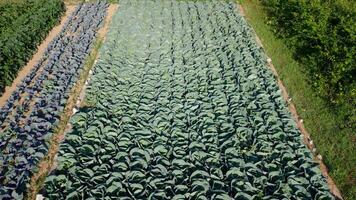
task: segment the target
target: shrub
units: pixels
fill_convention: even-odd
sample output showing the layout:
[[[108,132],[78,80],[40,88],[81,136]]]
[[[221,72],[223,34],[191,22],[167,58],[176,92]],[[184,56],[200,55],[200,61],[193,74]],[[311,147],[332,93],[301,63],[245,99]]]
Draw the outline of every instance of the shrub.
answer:
[[[356,2],[349,0],[262,0],[270,14],[270,21],[274,26],[277,33],[281,36],[286,39],[287,43],[294,49],[296,58],[304,64],[308,68],[304,70],[309,73],[309,80],[319,95],[326,99],[333,109],[338,111],[348,122],[350,125],[355,124],[356,92],[356,67],[355,62],[356,48],[356,27],[354,22],[356,21],[355,8]]]

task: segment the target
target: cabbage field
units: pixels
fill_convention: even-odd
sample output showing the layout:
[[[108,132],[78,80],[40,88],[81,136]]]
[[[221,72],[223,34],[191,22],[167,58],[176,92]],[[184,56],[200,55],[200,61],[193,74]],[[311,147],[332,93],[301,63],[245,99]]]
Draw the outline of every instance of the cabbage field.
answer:
[[[104,3],[80,4],[69,18],[64,27],[59,34],[50,44],[47,48],[42,58],[12,94],[6,103],[0,110],[0,199],[22,199],[27,188],[31,177],[37,170],[37,166],[39,162],[47,154],[50,140],[57,126],[71,91],[79,76],[85,60],[89,53],[99,27],[105,16],[107,4]]]
[[[209,1],[155,0],[120,0],[120,7],[113,20],[87,88],[84,105],[71,120],[72,128],[61,145],[59,150],[56,169],[46,179],[43,194],[48,199],[244,199],[334,199],[323,176],[311,153],[303,143],[301,135],[286,106],[274,76],[267,66],[266,57],[255,41],[251,30],[233,2],[215,0]],[[10,140],[12,145],[16,145],[16,140]]]

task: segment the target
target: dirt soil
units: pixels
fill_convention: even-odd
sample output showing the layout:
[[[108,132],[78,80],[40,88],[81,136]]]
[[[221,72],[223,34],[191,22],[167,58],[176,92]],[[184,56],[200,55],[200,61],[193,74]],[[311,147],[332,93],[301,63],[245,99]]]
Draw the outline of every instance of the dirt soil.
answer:
[[[0,98],[0,107],[4,106],[6,102],[11,95],[14,90],[16,90],[18,84],[20,84],[23,79],[27,76],[39,61],[42,57],[47,47],[52,40],[56,37],[63,27],[66,21],[70,15],[75,9],[75,5],[69,5],[67,6],[66,7],[66,11],[64,15],[62,17],[60,21],[60,24],[54,27],[49,33],[43,42],[37,47],[37,51],[33,56],[27,63],[26,65],[22,67],[17,76],[14,80],[11,86],[6,87],[6,89],[4,93]]]
[[[99,29],[98,32],[99,36],[97,37],[101,38],[101,37],[105,39],[106,33],[108,32],[110,23],[112,19],[113,16],[118,8],[118,4],[112,4],[108,7],[107,11],[107,15],[106,17],[104,26]]]

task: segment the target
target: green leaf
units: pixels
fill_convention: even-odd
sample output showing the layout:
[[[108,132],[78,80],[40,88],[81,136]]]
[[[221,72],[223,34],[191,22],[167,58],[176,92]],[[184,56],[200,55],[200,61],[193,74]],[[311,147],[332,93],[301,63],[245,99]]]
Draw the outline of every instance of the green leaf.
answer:
[[[209,183],[207,181],[203,180],[197,180],[193,182],[192,185],[192,191],[197,191],[199,195],[200,194],[203,194],[207,192],[208,190],[209,192],[210,187]]]
[[[84,155],[89,156],[93,156],[95,152],[95,149],[91,146],[86,144],[82,146],[79,148],[80,153],[82,153]]]
[[[244,173],[240,171],[240,168],[234,167],[232,168],[231,169],[227,171],[226,176],[228,180],[239,179],[243,178],[244,176],[245,178],[245,174]]]
[[[18,194],[14,189],[11,194],[11,196],[15,199],[23,199],[23,194]]]
[[[190,180],[198,179],[200,178],[205,179],[209,177],[210,177],[209,173],[206,172],[201,170],[197,170],[193,172],[190,177]]]
[[[134,194],[136,195],[141,193],[142,191],[143,193],[144,188],[141,184],[135,183],[131,184],[129,184],[130,188],[132,189]]]
[[[91,169],[87,168],[82,171],[90,177],[93,177],[94,175],[94,173]]]
[[[215,200],[230,200],[234,199],[229,196],[230,195],[224,194],[219,194],[214,197],[212,198]]]
[[[253,199],[254,198],[250,195],[246,193],[242,192],[239,192],[235,195],[234,199],[249,200]]]
[[[119,182],[113,182],[106,190],[107,193],[112,194],[119,192],[121,190],[122,190],[123,187],[121,183]]]
[[[71,200],[70,199],[76,200],[75,199],[79,198],[79,194],[76,190],[74,191],[69,194],[68,195],[66,198],[67,199]]]
[[[151,171],[152,173],[161,175],[162,176],[166,176],[168,173],[167,169],[163,165],[159,164],[155,166],[154,166],[152,170]]]
[[[164,155],[166,155],[168,151],[163,145],[160,145],[154,148],[154,152],[155,154],[159,154],[163,156]]]
[[[178,166],[176,167],[181,168],[190,167],[191,165],[192,164],[188,163],[185,161],[181,159],[175,159],[172,161],[172,165],[174,166]]]
[[[133,157],[144,157],[147,163],[148,162],[150,161],[150,156],[148,152],[138,148],[134,148],[130,151],[130,155]]]
[[[127,179],[131,181],[135,181],[133,182],[139,181],[145,178],[146,176],[145,174],[140,171],[128,171],[126,174]]]
[[[174,188],[175,193],[181,194],[185,194],[189,189],[186,185],[175,185]]]

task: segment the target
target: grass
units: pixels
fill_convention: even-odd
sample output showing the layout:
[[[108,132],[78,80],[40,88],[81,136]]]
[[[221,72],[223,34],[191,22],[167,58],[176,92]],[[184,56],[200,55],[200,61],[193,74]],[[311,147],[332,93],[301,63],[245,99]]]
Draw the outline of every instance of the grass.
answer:
[[[356,169],[356,150],[355,146],[356,138],[355,131],[350,128],[340,128],[343,122],[337,114],[331,112],[326,103],[320,98],[316,96],[312,88],[308,82],[306,75],[303,71],[307,68],[293,59],[293,52],[290,48],[286,46],[284,41],[275,35],[272,27],[268,25],[267,16],[262,4],[259,0],[245,0],[240,2],[245,12],[246,18],[250,25],[254,29],[261,41],[267,54],[271,58],[276,69],[281,79],[285,85],[289,94],[292,98],[293,103],[296,105],[299,116],[303,118],[304,124],[315,143],[318,151],[323,157],[323,161],[329,169],[329,175],[333,178],[345,199],[349,200],[356,199],[356,179],[355,175]]]

